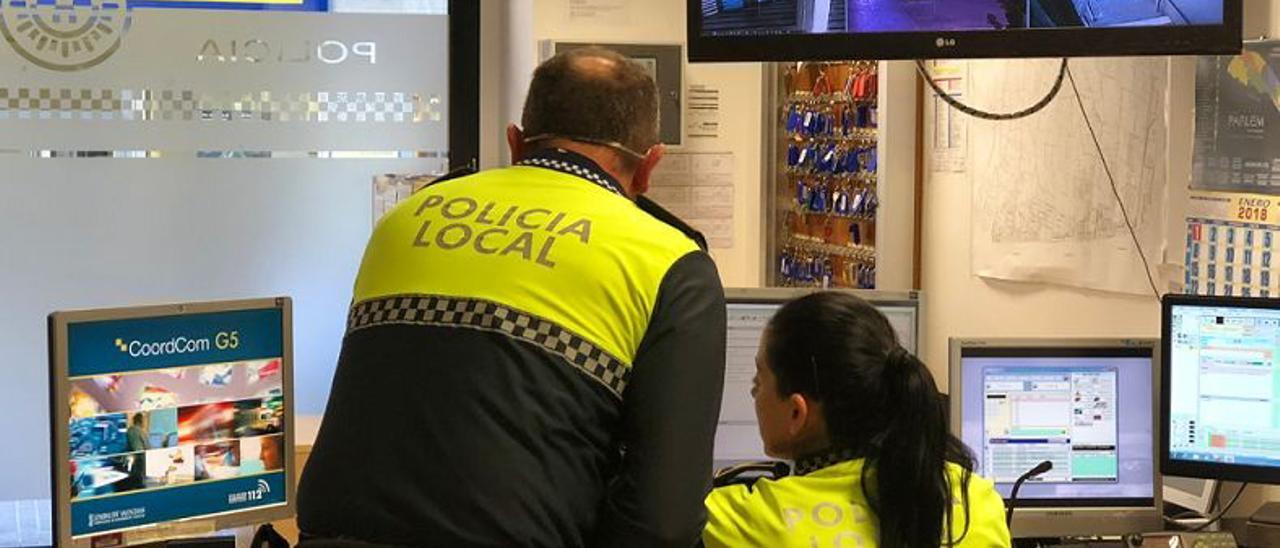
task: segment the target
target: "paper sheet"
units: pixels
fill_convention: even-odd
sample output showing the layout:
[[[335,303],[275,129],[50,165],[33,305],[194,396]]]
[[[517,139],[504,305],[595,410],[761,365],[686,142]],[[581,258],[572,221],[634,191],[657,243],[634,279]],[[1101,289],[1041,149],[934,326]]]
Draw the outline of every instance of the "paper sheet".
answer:
[[[1021,120],[997,122],[976,121],[970,126],[973,194],[972,267],[975,275],[1006,280],[1046,282],[1124,293],[1150,294],[1151,289],[1138,254],[1070,86],[1065,84],[1060,96],[1043,111]],[[1071,66],[1130,219],[1155,276],[1165,245],[1167,125],[1165,121],[1168,60],[1164,58],[1073,60]],[[970,68],[970,103],[987,111],[1005,112],[1018,110],[1034,103],[1050,88],[1058,72],[1059,61],[975,61]]]
[[[943,98],[935,93],[932,97],[932,151],[931,164],[933,172],[944,173],[962,173],[967,171],[969,117],[947,104]],[[929,69],[935,81],[950,97],[963,102],[967,99],[965,91],[968,68],[968,63],[961,61],[931,61]]]
[[[690,138],[720,138],[721,98],[720,90],[704,85],[691,85],[688,91],[688,105],[686,117],[686,135]]]
[[[668,153],[653,175],[648,197],[703,233],[711,248],[732,248],[734,239],[734,171],[735,161],[733,153]]]
[[[569,22],[574,23],[580,23],[589,24],[596,23],[614,25],[624,25],[630,22],[628,0],[568,0],[567,5]]]

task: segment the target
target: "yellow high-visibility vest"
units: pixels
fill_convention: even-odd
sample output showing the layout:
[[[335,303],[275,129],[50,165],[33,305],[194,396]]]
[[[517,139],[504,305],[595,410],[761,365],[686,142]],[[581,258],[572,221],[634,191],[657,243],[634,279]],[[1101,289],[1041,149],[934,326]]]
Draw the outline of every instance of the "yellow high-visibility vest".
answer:
[[[878,546],[878,523],[862,492],[861,481],[864,459],[840,462],[805,475],[788,477],[777,480],[761,479],[752,486],[733,485],[716,489],[707,497],[708,521],[703,538],[707,547],[872,548]],[[990,481],[975,475],[971,476],[968,487],[969,511],[966,516],[960,502],[961,468],[953,464],[947,464],[956,503],[951,530],[958,548],[1007,547],[1011,545],[1010,534],[1006,526],[1003,500]],[[960,538],[968,522],[968,531]]]

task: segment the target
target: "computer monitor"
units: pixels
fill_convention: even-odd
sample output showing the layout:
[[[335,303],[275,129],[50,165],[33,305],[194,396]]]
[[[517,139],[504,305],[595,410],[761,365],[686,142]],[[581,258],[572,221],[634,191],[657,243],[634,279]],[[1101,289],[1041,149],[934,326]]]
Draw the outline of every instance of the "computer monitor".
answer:
[[[766,289],[726,289],[728,331],[727,335],[726,368],[721,413],[715,440],[714,460],[718,468],[744,462],[768,460],[760,437],[750,390],[755,371],[755,356],[765,327],[776,311],[786,302],[815,291],[811,289],[770,288]],[[847,291],[868,301],[885,314],[894,328],[902,345],[913,353],[917,353],[919,301],[915,294],[868,291]]]
[[[995,481],[997,489],[1008,501],[1015,480],[1039,463],[1051,460],[1054,469],[1022,486],[1011,532],[1018,538],[1123,534],[1161,529],[1161,483],[1156,469],[1155,432],[1156,389],[1155,341],[1134,339],[1083,340],[1067,339],[952,339],[950,343],[950,390],[952,431],[975,453],[977,474]]]
[[[290,517],[293,511],[292,353],[291,302],[287,297],[256,300],[51,313],[49,320],[54,542],[60,546],[125,545],[184,536],[207,535],[217,530]]]
[[[1164,426],[1161,442],[1162,468],[1168,475],[1257,483],[1280,483],[1280,357],[1280,300],[1266,299],[1170,295],[1163,299],[1163,352],[1162,369],[1165,380],[1161,389],[1161,407]]]
[[[1215,504],[1219,488],[1219,482],[1211,480],[1178,477],[1165,475],[1162,479],[1163,487],[1163,498],[1166,504],[1172,504],[1179,508],[1185,509],[1203,517],[1209,516]],[[1177,515],[1167,505],[1165,511],[1171,515]]]

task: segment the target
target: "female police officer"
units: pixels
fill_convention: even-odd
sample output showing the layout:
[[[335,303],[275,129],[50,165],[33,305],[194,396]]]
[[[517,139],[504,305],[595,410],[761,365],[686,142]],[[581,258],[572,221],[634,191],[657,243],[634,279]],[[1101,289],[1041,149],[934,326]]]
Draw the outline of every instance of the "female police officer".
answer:
[[[810,295],[785,305],[772,319],[762,341],[752,393],[766,452],[773,457],[796,460],[795,476],[777,480],[759,480],[753,486],[733,485],[714,490],[705,502],[710,514],[703,541],[709,546],[820,546],[916,548],[927,546],[985,547],[1010,545],[1003,504],[991,482],[972,475],[973,459],[960,441],[947,434],[943,406],[932,377],[922,362],[900,347],[888,320],[869,304],[851,295],[827,292]]]

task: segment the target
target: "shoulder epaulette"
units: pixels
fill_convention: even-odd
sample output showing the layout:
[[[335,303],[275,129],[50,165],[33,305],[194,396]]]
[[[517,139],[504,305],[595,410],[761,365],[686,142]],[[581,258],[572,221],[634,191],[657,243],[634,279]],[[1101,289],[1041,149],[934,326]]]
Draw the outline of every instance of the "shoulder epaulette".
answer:
[[[678,230],[694,241],[703,252],[708,251],[708,245],[705,236],[700,232],[674,214],[668,211],[652,200],[642,195],[636,199],[636,203],[642,211],[644,211],[660,221]]]
[[[464,166],[455,169],[433,180],[422,187],[425,188],[447,181],[472,175],[479,172],[473,167],[469,166]]]

